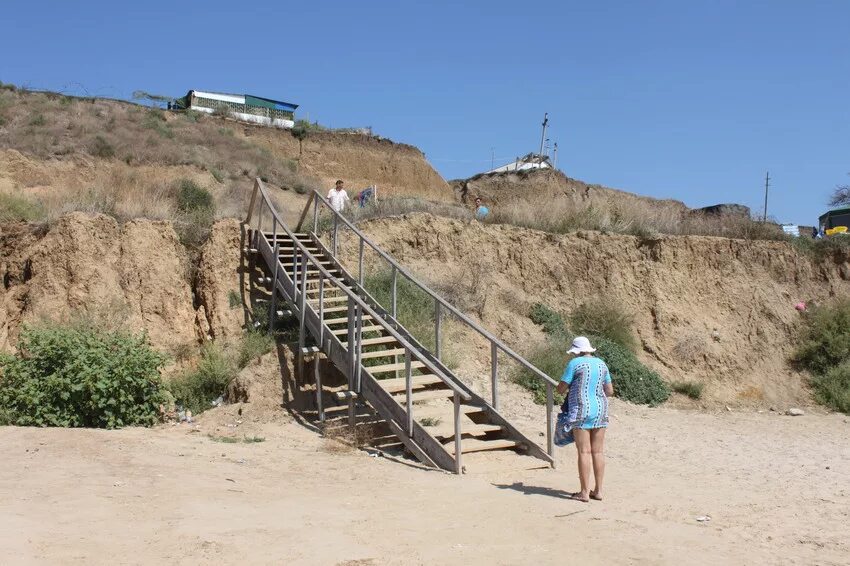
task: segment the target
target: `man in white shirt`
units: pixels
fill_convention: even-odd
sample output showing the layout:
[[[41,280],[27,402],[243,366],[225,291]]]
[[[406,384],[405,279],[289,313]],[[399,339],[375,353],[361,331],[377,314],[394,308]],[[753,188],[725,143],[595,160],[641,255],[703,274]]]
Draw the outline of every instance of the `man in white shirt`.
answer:
[[[330,190],[327,196],[331,206],[334,210],[341,213],[345,207],[345,203],[350,200],[348,194],[344,188],[344,184],[342,180],[337,180],[334,188]]]

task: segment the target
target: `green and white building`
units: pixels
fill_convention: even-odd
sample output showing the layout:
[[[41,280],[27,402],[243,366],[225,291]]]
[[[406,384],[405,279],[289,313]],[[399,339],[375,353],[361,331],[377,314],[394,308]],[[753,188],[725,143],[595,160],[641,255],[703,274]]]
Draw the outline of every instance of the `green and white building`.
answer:
[[[294,127],[294,112],[298,105],[290,103],[246,94],[242,95],[190,90],[185,97],[176,99],[172,104],[173,109],[189,109],[202,112],[211,113],[217,111],[227,111],[233,118],[254,123],[288,129]]]

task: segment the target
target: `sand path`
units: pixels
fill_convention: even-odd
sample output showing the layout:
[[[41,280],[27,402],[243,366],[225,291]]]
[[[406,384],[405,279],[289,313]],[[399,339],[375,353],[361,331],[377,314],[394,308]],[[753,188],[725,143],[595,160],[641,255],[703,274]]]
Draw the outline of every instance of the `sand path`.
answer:
[[[649,409],[615,402],[610,433],[608,485],[605,502],[584,504],[563,498],[576,487],[574,449],[559,450],[559,470],[474,471],[462,478],[348,450],[290,421],[257,425],[265,442],[228,444],[210,439],[203,419],[196,433],[186,426],[114,431],[0,428],[0,546],[3,564],[551,564],[580,561],[592,564],[850,564],[850,419],[844,416],[811,414],[796,418],[767,413],[703,413],[665,408]],[[695,518],[706,515],[712,520],[700,524]]]

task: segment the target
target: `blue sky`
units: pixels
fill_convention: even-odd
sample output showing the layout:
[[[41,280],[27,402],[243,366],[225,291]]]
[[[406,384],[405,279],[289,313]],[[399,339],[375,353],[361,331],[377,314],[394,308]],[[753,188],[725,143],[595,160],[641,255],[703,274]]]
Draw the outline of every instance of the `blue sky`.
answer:
[[[301,104],[298,115],[331,126],[372,126],[378,134],[419,146],[445,178],[465,177],[489,168],[493,149],[499,162],[538,149],[543,112],[550,113],[550,139],[559,143],[558,165],[571,177],[656,197],[676,198],[692,206],[738,201],[761,213],[765,171],[773,178],[768,214],[779,220],[813,225],[835,185],[850,182],[850,1],[750,1],[466,2],[254,2],[152,3],[11,1],[4,7],[0,49],[0,80],[36,88],[128,98],[135,89],[178,96],[193,88],[263,95]]]

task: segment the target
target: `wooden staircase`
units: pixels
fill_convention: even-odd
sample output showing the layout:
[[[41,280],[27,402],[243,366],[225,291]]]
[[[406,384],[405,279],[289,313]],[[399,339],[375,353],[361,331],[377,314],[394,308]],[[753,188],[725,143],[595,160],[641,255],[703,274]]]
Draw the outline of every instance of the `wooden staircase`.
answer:
[[[395,295],[391,309],[377,303],[362,286],[362,243],[360,275],[353,277],[314,232],[296,232],[285,225],[272,206],[262,182],[257,180],[248,217],[249,245],[246,249],[271,277],[272,314],[277,313],[277,301],[285,301],[287,309],[296,314],[300,323],[299,356],[306,352],[307,335],[311,337],[316,346],[348,379],[348,389],[336,393],[338,400],[348,403],[351,425],[356,403],[366,403],[385,420],[391,432],[414,456],[427,465],[462,473],[462,455],[480,452],[505,451],[534,457],[552,465],[552,456],[516,429],[491,404],[458,380],[433,352],[422,346],[394,317]],[[315,376],[319,419],[325,418],[321,378],[316,368]],[[250,228],[255,207],[260,209],[256,228]],[[271,228],[261,226],[271,215]],[[269,209],[264,217],[263,204]],[[299,358],[299,371],[304,367]]]

